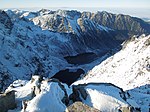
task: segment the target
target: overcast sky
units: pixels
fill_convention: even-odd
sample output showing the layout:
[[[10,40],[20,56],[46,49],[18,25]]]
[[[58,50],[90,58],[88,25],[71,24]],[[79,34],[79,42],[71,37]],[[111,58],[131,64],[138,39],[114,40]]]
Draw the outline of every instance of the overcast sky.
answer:
[[[18,8],[35,7],[112,7],[110,8],[114,7],[129,8],[129,7],[132,8],[150,8],[150,0],[0,0],[0,8]]]

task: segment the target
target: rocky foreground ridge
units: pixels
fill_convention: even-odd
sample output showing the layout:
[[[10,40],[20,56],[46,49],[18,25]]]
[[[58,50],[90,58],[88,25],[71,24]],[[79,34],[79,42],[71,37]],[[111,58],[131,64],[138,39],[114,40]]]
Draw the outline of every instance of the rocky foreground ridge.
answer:
[[[129,112],[140,111],[140,109],[134,101],[130,99],[130,94],[127,92],[125,92],[120,88],[112,84],[108,83],[94,83],[84,84],[73,86],[69,88],[68,87],[67,85],[60,82],[56,79],[43,79],[39,76],[33,76],[31,80],[29,81],[18,80],[14,82],[7,88],[5,92],[7,97],[1,102],[2,99],[0,99],[0,106],[3,105],[3,107],[8,107],[6,108],[0,108],[0,112],[5,112],[7,108],[8,109],[12,109],[13,105],[15,109],[10,112],[14,112],[18,111],[27,112],[64,112],[64,111],[68,112],[72,112],[72,111],[76,112],[79,110],[89,112],[87,111],[98,112],[100,111],[105,112],[115,112],[119,111],[124,112]],[[15,91],[15,96],[11,95],[11,99],[10,97],[9,102],[13,104],[11,105],[12,106],[4,102],[7,102],[9,95],[7,94],[10,94],[14,93]]]

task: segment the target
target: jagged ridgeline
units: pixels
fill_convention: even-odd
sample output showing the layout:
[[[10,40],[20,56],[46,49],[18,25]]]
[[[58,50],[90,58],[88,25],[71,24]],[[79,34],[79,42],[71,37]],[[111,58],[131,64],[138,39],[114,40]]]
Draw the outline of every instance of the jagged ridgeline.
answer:
[[[119,14],[115,14],[109,13],[105,11],[99,12],[101,11],[95,12],[97,13],[87,12],[81,12],[83,13],[76,11],[69,11],[65,10],[51,11],[44,9],[42,10],[40,10],[39,13],[43,15],[41,16],[36,16],[36,14],[34,20],[33,18],[34,23],[40,26],[44,29],[49,29],[60,32],[77,32],[75,31],[77,26],[80,26],[81,30],[78,32],[85,31],[87,28],[91,29],[92,25],[91,22],[94,22],[95,24],[102,25],[102,26],[110,28],[119,32],[127,38],[127,36],[132,36],[136,34],[138,34],[140,35],[144,33],[145,34],[149,34],[150,32],[150,25],[141,19],[136,17],[132,17],[128,15]],[[28,13],[28,17],[31,17],[29,16],[33,14],[32,13]],[[87,27],[88,24],[88,28]]]

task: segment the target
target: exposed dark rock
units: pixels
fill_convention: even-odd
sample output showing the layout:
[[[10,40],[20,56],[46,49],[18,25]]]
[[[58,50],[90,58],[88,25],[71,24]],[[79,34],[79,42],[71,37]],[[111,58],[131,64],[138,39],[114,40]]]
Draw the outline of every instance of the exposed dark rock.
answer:
[[[145,42],[144,44],[147,46],[149,46],[150,44],[150,38],[148,38]]]
[[[150,64],[147,64],[146,66],[146,70],[150,72]]]
[[[68,107],[67,106],[66,112],[100,112],[100,111],[92,107],[87,106],[89,105],[84,104],[81,102],[76,102],[74,103]]]
[[[146,34],[150,33],[150,24],[147,23],[141,19],[127,15],[119,14],[118,15],[116,14],[109,13],[105,11],[95,13],[87,12],[83,12],[81,13],[77,11],[69,11],[63,10],[59,10],[57,11],[53,11],[53,12],[51,16],[49,16],[47,20],[42,19],[38,19],[38,21],[40,22],[36,23],[45,29],[51,29],[55,31],[62,32],[71,32],[76,33],[78,32],[74,32],[74,28],[72,27],[79,27],[76,29],[80,32],[79,33],[83,32],[90,33],[94,35],[97,33],[95,32],[93,32],[95,28],[93,28],[93,26],[99,28],[96,26],[101,25],[116,30],[117,34],[115,38],[118,38],[118,40],[125,39],[123,40],[127,39],[127,36],[130,37],[134,35],[140,35],[144,33]],[[70,20],[74,20],[77,19],[78,23],[79,26],[71,26]],[[56,19],[54,19],[55,16]],[[35,20],[38,18],[34,19]],[[53,17],[52,16],[53,14]]]
[[[0,112],[7,112],[8,110],[16,108],[15,94],[15,91],[11,91],[3,94],[0,94]]]
[[[127,107],[121,107],[119,110],[119,112],[140,112],[142,111],[138,108],[135,109],[131,106]]]
[[[5,11],[1,10],[0,11],[0,23],[4,24],[6,27],[7,28],[11,30],[13,26],[13,23],[11,22],[11,18],[9,17]]]
[[[8,82],[11,83],[12,83],[12,79],[10,78],[12,78],[9,73],[8,71],[3,71],[3,69],[0,68],[0,92],[5,90],[8,85],[9,85]],[[2,70],[2,71],[1,71],[1,70]]]
[[[73,92],[69,97],[69,99],[73,101],[74,102],[78,101],[82,101],[80,97],[80,94],[84,100],[86,100],[87,94],[84,88],[84,86],[74,86],[73,84],[72,88]]]
[[[94,21],[103,26],[104,26],[120,31],[126,31],[130,34],[128,35],[132,35],[139,34],[139,35],[145,33],[150,33],[150,25],[146,23],[146,22],[141,19],[134,17],[132,17],[128,15],[118,14],[119,15],[109,13],[105,11],[101,12],[98,12],[95,14],[89,17],[90,18]]]
[[[43,76],[38,75],[36,76],[36,75],[32,76],[32,78],[31,78],[31,83],[33,83],[36,80],[37,81],[36,83],[37,83],[37,85],[33,87],[32,99],[34,97],[37,95],[41,92],[41,89],[40,89],[41,88],[41,83],[43,79]],[[38,77],[38,79],[35,79],[35,77],[37,78]],[[34,76],[35,76],[35,77]]]

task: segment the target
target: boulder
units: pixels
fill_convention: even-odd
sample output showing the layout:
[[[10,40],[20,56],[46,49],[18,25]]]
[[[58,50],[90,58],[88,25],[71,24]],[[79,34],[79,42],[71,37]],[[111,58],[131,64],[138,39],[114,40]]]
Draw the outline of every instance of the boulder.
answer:
[[[76,102],[71,105],[67,107],[66,112],[100,112],[100,111],[85,104],[81,102]]]
[[[128,112],[139,111],[138,107],[134,107],[134,104],[133,107],[131,103],[130,105],[128,101],[127,103],[127,99],[129,95],[129,94],[125,92],[120,88],[110,83],[87,83],[89,84],[85,84],[73,85],[73,92],[69,97],[73,102],[80,101],[91,107],[93,107],[97,109],[102,111],[103,112]]]
[[[8,110],[16,108],[15,95],[15,91],[11,91],[6,93],[0,94],[0,112],[7,112]]]
[[[40,84],[40,91],[37,95],[36,93],[35,95],[32,99],[27,101],[23,101],[23,107],[22,111],[29,112],[36,112],[34,111],[39,112],[61,112],[65,111],[66,107],[66,106],[68,103],[68,96],[66,91],[64,85],[59,82],[59,80],[55,79],[47,79],[43,80]]]

